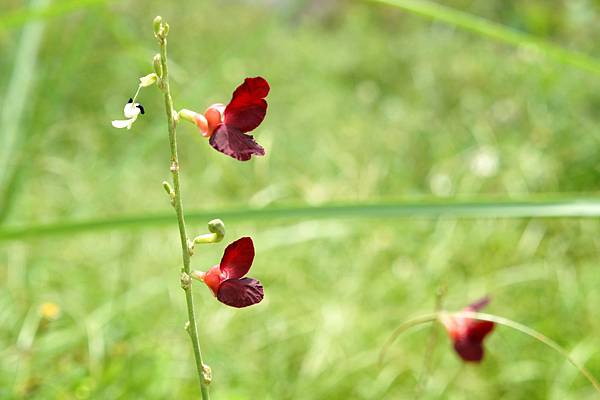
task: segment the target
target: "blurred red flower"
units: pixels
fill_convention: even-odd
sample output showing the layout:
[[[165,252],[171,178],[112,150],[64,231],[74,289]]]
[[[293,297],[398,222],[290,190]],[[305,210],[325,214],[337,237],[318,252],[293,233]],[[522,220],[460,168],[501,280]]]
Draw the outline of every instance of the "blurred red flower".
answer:
[[[483,341],[487,335],[491,333],[495,324],[490,321],[483,321],[461,316],[461,312],[456,313],[443,316],[441,320],[453,342],[454,349],[465,362],[480,362],[484,354]],[[473,312],[477,312],[486,306],[490,301],[489,297],[485,297],[463,309],[464,311]]]
[[[207,109],[204,115],[196,114],[196,123],[205,137],[210,137],[209,142],[213,148],[240,161],[248,161],[252,155],[264,156],[265,150],[254,139],[251,135],[245,134],[257,128],[266,116],[267,106],[266,98],[270,89],[269,85],[265,79],[260,77],[246,78],[242,84],[236,88],[228,105],[214,104]]]
[[[204,282],[211,290],[218,300],[227,305],[239,308],[246,307],[258,303],[263,300],[264,294],[263,287],[259,281],[245,276],[251,268],[255,253],[252,239],[249,237],[243,237],[228,245],[221,260],[220,264],[213,267],[207,272],[194,272],[194,276]]]

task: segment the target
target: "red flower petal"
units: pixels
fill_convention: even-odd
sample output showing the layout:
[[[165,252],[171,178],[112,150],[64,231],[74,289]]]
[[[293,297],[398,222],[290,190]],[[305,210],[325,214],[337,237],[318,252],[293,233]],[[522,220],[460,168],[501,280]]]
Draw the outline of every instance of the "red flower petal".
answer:
[[[484,356],[483,341],[485,338],[494,328],[495,324],[490,321],[484,321],[465,317],[460,312],[446,317],[441,320],[453,341],[454,348],[460,357],[467,362],[480,362]],[[473,312],[477,312],[487,305],[490,301],[489,297],[485,297],[463,309],[464,311]]]
[[[482,359],[484,354],[483,343],[484,338],[494,329],[494,323],[489,321],[482,321],[470,319],[465,319],[461,322],[464,323],[464,330],[458,335],[454,341],[454,348],[463,360],[469,362],[480,362]]]
[[[249,270],[252,264],[255,253],[252,239],[249,237],[243,237],[228,245],[220,263],[220,269],[227,279],[233,279],[242,278]]]
[[[207,122],[207,126],[206,133],[202,135],[209,137],[212,135],[219,125],[223,123],[223,114],[225,107],[224,105],[218,103],[210,106],[205,112],[204,116]]]
[[[260,302],[264,297],[264,291],[261,283],[257,280],[250,278],[243,278],[241,279],[231,279],[224,281],[221,285],[217,294],[217,299],[227,305],[238,308],[246,307]]]
[[[205,273],[202,277],[203,282],[209,287],[216,297],[219,287],[224,279],[220,266],[216,265],[209,269],[209,271]]]
[[[491,333],[494,328],[494,323],[490,321],[484,321],[469,319],[465,320],[466,326],[466,334],[469,341],[481,343],[486,336]]]
[[[253,78],[246,78],[242,84],[234,91],[232,99],[225,109],[224,114],[224,123],[232,127],[236,128],[243,133],[254,130],[263,120],[267,111],[267,103],[264,99],[269,93],[270,88],[266,80],[260,76]]]
[[[249,161],[252,155],[264,156],[265,152],[264,148],[257,143],[253,138],[253,136],[244,134],[240,129],[224,124],[219,125],[210,138],[209,142],[212,147],[221,152],[240,161]]]
[[[479,362],[483,359],[484,351],[483,347],[481,342],[472,342],[459,340],[454,342],[454,349],[463,360],[467,362]]]

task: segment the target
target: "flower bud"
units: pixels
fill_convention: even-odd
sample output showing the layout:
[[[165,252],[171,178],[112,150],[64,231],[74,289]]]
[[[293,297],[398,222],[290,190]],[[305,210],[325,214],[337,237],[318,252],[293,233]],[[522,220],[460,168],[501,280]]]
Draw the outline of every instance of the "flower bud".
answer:
[[[216,234],[216,237],[215,242],[221,241],[224,238],[225,234],[225,226],[222,220],[218,219],[215,219],[208,222],[208,230],[211,232]]]
[[[141,87],[147,87],[152,85],[156,83],[158,79],[158,77],[156,73],[152,73],[140,78],[139,77]]]
[[[159,34],[161,27],[162,21],[162,17],[160,16],[156,16],[153,21],[153,26],[154,32],[157,36]]]
[[[153,64],[155,72],[156,73],[158,77],[162,77],[163,73],[162,69],[161,58],[160,54],[156,54],[153,59]]]
[[[215,219],[208,222],[208,229],[210,233],[200,235],[195,237],[192,241],[192,245],[198,244],[217,243],[224,239],[225,233],[225,227],[223,221],[219,219]]]

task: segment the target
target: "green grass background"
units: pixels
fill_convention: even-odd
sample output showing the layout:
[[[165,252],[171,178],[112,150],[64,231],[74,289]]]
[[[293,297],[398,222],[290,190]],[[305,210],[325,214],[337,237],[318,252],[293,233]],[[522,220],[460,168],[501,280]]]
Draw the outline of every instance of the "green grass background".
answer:
[[[600,377],[598,263],[600,229],[597,218],[496,218],[492,209],[485,218],[377,218],[254,218],[251,210],[290,205],[313,206],[427,200],[444,204],[471,199],[516,200],[594,197],[600,182],[600,74],[568,63],[578,56],[548,57],[543,47],[511,45],[388,5],[358,1],[52,1],[45,13],[23,12],[29,5],[13,0],[0,0],[0,93],[6,93],[20,71],[16,97],[3,96],[0,106],[4,108],[26,95],[23,112],[8,119],[11,124],[20,118],[12,146],[3,148],[11,178],[0,192],[5,227],[172,212],[160,182],[168,177],[168,145],[160,92],[145,88],[140,98],[147,111],[130,132],[111,128],[110,121],[121,116],[123,103],[133,94],[138,77],[149,73],[156,48],[151,19],[160,13],[170,24],[169,46],[175,107],[202,110],[211,103],[228,101],[232,90],[246,76],[264,75],[272,85],[267,119],[255,134],[268,156],[242,164],[213,151],[194,128],[182,123],[179,133],[185,207],[189,210],[243,209],[248,214],[227,223],[227,236],[222,244],[202,247],[191,263],[200,270],[217,263],[226,244],[244,235],[254,236],[257,255],[250,275],[263,281],[267,298],[258,306],[236,311],[216,302],[206,288],[197,284],[196,297],[204,355],[215,376],[211,388],[214,399],[413,399],[426,353],[432,353],[433,369],[421,394],[423,399],[594,399],[594,390],[564,359],[528,337],[499,326],[489,339],[482,365],[461,365],[443,331],[432,348],[428,326],[403,334],[380,365],[377,355],[392,331],[406,318],[433,310],[436,288],[447,285],[446,307],[454,310],[487,293],[494,299],[486,311],[516,320],[551,336]],[[183,329],[186,305],[179,284],[179,246],[174,217],[171,225],[146,225],[57,236],[41,235],[0,243],[0,399],[183,399],[199,397],[189,340]],[[600,3],[592,1],[445,1],[439,3],[591,57],[600,54]],[[25,58],[24,67],[14,72],[15,61],[23,47],[27,22],[41,24],[39,49]],[[59,319],[38,326],[38,307],[52,301],[62,308]],[[206,224],[195,219],[189,230],[202,234]]]

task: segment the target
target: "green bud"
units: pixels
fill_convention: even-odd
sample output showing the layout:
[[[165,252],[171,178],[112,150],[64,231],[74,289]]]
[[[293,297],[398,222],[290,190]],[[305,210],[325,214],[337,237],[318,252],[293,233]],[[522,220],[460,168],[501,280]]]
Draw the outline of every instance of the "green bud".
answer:
[[[153,23],[153,27],[155,35],[158,35],[160,31],[162,23],[162,17],[160,16],[158,16],[154,18]]]
[[[174,192],[171,186],[167,181],[163,181],[162,184],[164,189],[167,194],[171,196]]]
[[[215,241],[215,242],[219,242],[220,241],[224,238],[225,234],[225,226],[222,220],[218,219],[213,219],[215,220],[211,220],[208,224],[208,230],[213,233],[215,233],[217,237]]]
[[[175,206],[176,195],[170,184],[166,181],[164,181],[163,180],[162,185],[165,191],[168,195],[171,203],[171,205]]]
[[[215,219],[208,223],[208,230],[212,233],[203,234],[195,237],[192,241],[190,248],[192,251],[195,244],[203,244],[216,243],[222,241],[225,235],[225,227],[223,221],[219,219]]]
[[[163,73],[162,69],[161,58],[160,54],[156,54],[153,59],[153,64],[155,72],[159,78],[162,78]]]
[[[147,87],[152,85],[156,83],[158,79],[158,77],[156,73],[152,73],[138,79],[140,79],[140,86],[143,87]]]

